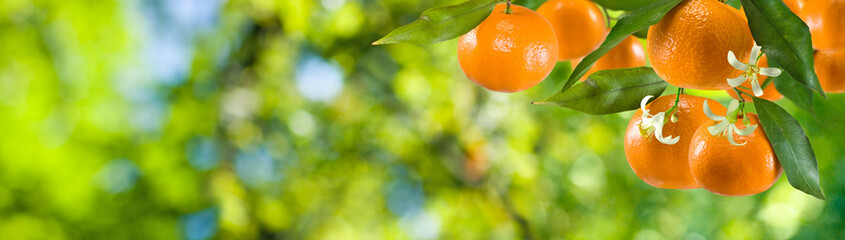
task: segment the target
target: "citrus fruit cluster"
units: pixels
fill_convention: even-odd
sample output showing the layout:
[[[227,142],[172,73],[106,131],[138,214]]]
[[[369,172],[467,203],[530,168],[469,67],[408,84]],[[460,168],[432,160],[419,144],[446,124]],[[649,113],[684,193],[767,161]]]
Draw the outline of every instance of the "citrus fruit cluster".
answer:
[[[645,66],[647,56],[655,74],[667,82],[678,87],[678,94],[658,97],[649,103],[653,96],[645,97],[629,122],[625,135],[624,150],[629,164],[637,176],[645,182],[658,188],[677,189],[702,188],[722,196],[744,196],[760,193],[770,188],[779,178],[783,171],[757,115],[745,111],[745,104],[754,96],[772,101],[782,98],[770,78],[783,74],[780,68],[770,68],[768,59],[754,42],[744,10],[734,8],[718,0],[684,0],[669,10],[661,20],[649,28],[646,39],[647,51],[636,37],[629,36],[594,63],[581,80],[599,70]],[[578,61],[599,47],[607,35],[610,18],[593,2],[586,0],[548,0],[535,11],[508,3],[497,4],[491,15],[474,29],[460,38],[457,51],[461,67],[469,79],[486,89],[502,92],[518,92],[532,87],[547,77],[558,61]],[[808,24],[812,35],[815,65],[821,85],[827,92],[845,92],[845,8],[845,0],[783,0],[786,6]],[[726,90],[734,99],[727,108],[712,99],[684,94],[684,88],[704,90]]]
[[[743,13],[717,0],[685,0],[674,7],[656,24],[650,27],[647,38],[648,55],[655,72],[666,81],[681,88],[678,95],[662,96],[646,106],[648,98],[643,99],[641,109],[637,111],[629,123],[625,138],[624,148],[628,162],[638,177],[649,184],[659,188],[680,189],[702,188],[722,196],[744,196],[760,193],[770,188],[780,176],[783,170],[765,133],[758,127],[759,121],[755,114],[745,112],[745,95],[754,95],[775,100],[781,97],[772,86],[761,86],[768,76],[779,76],[781,69],[768,68],[767,60],[755,44]],[[682,88],[709,90],[730,90],[740,101],[734,100],[727,109],[710,99],[682,94]],[[754,93],[740,92],[738,86],[744,86]]]
[[[521,6],[504,3],[497,4],[489,17],[468,33],[460,37],[457,50],[460,66],[468,78],[480,86],[493,91],[513,93],[528,89],[545,79],[553,69],[557,61],[579,60],[597,48],[603,41],[607,33],[605,16],[596,4],[587,0],[548,0],[535,11]],[[591,68],[589,73],[606,69],[638,67],[646,65],[645,52],[639,41],[633,36],[628,38],[605,55]]]

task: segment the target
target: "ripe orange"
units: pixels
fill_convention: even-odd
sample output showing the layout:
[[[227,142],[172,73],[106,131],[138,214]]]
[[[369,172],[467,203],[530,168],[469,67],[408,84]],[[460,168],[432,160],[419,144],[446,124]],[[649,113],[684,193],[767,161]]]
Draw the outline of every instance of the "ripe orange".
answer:
[[[547,20],[531,9],[511,4],[512,13],[505,13],[506,4],[502,3],[496,5],[489,17],[468,33],[460,37],[457,49],[460,66],[468,78],[477,84],[492,91],[507,92],[518,92],[530,88],[543,80],[552,70],[555,66],[558,52],[558,44],[552,27]]]
[[[559,45],[559,49],[558,60],[562,61],[566,60],[582,58],[597,48],[605,38],[605,19],[602,13],[596,4],[587,0],[549,0],[540,6],[536,11],[549,20],[555,31]]]
[[[839,50],[818,50],[814,55],[815,69],[822,88],[825,92],[838,93],[845,92],[845,49]]]
[[[658,188],[679,189],[690,189],[699,187],[691,174],[688,155],[690,141],[695,131],[705,122],[710,121],[702,110],[705,101],[710,101],[708,105],[713,106],[712,110],[717,114],[723,114],[727,110],[715,101],[700,97],[683,94],[679,98],[679,106],[676,111],[678,118],[677,123],[668,122],[663,126],[663,136],[680,136],[679,141],[671,146],[661,143],[652,135],[643,138],[640,128],[641,118],[643,113],[642,109],[636,111],[628,125],[625,136],[624,151],[629,164],[638,177],[647,183]],[[673,106],[676,95],[666,95],[658,98],[645,107],[653,114],[668,110]]]
[[[839,0],[814,0],[804,3],[799,15],[809,27],[813,46],[817,49],[823,49],[828,50],[845,48],[845,1]]]
[[[759,124],[759,120],[756,114],[749,113],[748,116],[751,124],[758,124],[758,126],[751,134],[746,136],[734,135],[734,140],[738,143],[745,143],[745,145],[737,146],[732,144],[723,136],[716,137],[710,134],[707,128],[715,124],[715,121],[710,121],[700,126],[693,136],[689,151],[689,162],[693,177],[700,186],[711,192],[725,196],[745,196],[760,193],[770,188],[782,174],[782,168],[774,153],[770,143]],[[741,129],[745,128],[741,120],[737,120],[737,127]]]
[[[669,83],[679,87],[708,90],[722,90],[731,88],[726,79],[735,77],[742,73],[730,65],[727,60],[728,51],[733,51],[740,61],[747,62],[754,43],[749,28],[740,15],[731,7],[716,0],[685,0],[667,13],[661,21],[650,27],[647,38],[648,53],[652,66],[658,75]]]
[[[771,83],[763,89],[763,95],[759,97],[765,99],[772,101],[775,101],[780,99],[784,96],[779,93],[775,87],[774,83]],[[766,55],[764,55],[760,58],[757,66],[761,68],[769,67]],[[764,75],[759,75],[758,82],[762,85],[769,77]],[[735,99],[738,99],[736,92],[732,89],[724,90]],[[741,86],[742,86],[752,90],[751,81],[745,81]],[[740,91],[753,95],[753,91],[740,88]],[[753,100],[750,97],[743,95],[743,99],[747,101]]]
[[[612,49],[595,63],[581,79],[582,80],[586,79],[591,74],[600,70],[637,67],[646,65],[645,52],[644,48],[637,38],[633,36],[629,36],[618,45]]]

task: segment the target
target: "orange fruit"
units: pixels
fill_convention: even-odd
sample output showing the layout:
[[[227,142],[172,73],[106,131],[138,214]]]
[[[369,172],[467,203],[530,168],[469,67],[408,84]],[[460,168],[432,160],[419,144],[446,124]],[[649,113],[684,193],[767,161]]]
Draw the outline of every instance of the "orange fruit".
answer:
[[[775,87],[773,82],[766,86],[763,90],[763,95],[759,97],[765,99],[772,101],[775,101],[780,99],[784,96],[779,93]],[[764,54],[759,60],[757,66],[761,68],[769,67],[767,58]],[[758,81],[762,86],[769,77],[764,75],[758,75]],[[728,89],[730,90],[725,90],[729,95],[735,99],[738,99],[736,92],[732,89]],[[752,90],[751,81],[745,81],[741,86],[742,86]],[[753,91],[739,88],[739,90],[750,95],[753,95]],[[743,95],[743,99],[747,101],[753,100],[750,97]],[[786,72],[782,74],[787,74]]]
[[[815,69],[822,88],[825,92],[838,93],[845,92],[845,49],[839,50],[818,50],[814,55]]]
[[[460,66],[468,78],[477,84],[489,90],[503,92],[517,92],[528,89],[545,79],[555,66],[558,52],[558,43],[553,29],[549,22],[539,14],[530,9],[521,6],[511,5],[511,13],[505,13],[506,4],[500,3],[495,6],[493,12],[481,23],[474,29],[460,37],[457,49]]]
[[[591,74],[600,70],[627,68],[646,66],[645,51],[639,40],[633,36],[629,36],[618,45],[612,49],[598,60],[595,63],[581,79],[582,80],[586,79]]]
[[[813,46],[817,49],[823,49],[828,50],[845,48],[845,1],[839,0],[814,0],[805,2],[801,8],[800,13],[801,17],[809,27]]]
[[[759,123],[759,119],[756,114],[748,113],[750,124],[758,124],[757,128],[748,136],[734,135],[734,140],[745,145],[737,146],[732,144],[723,136],[714,136],[710,134],[707,128],[714,125],[716,121],[710,121],[700,126],[693,136],[689,151],[689,162],[693,177],[701,187],[711,192],[725,196],[745,196],[759,193],[768,189],[775,183],[782,173],[782,168],[775,155],[771,145]],[[741,119],[736,121],[736,126],[741,129],[745,128]]]
[[[676,111],[679,120],[674,123],[670,121],[663,126],[663,136],[679,136],[679,141],[672,145],[664,144],[656,140],[653,134],[646,137],[642,136],[640,126],[642,113],[642,109],[637,110],[628,125],[625,136],[624,151],[629,164],[638,177],[647,183],[658,188],[677,189],[690,189],[699,187],[691,174],[688,155],[690,141],[694,133],[701,125],[709,120],[702,110],[703,105],[705,101],[710,101],[709,106],[713,106],[714,113],[722,114],[727,110],[715,101],[701,97],[682,94],[679,99],[678,109]],[[667,95],[658,98],[646,106],[651,114],[656,114],[662,111],[667,111],[674,105],[675,95]]]
[[[653,68],[658,75],[669,83],[679,87],[708,90],[722,90],[731,88],[726,79],[735,77],[742,73],[730,65],[727,60],[728,51],[733,51],[740,61],[747,62],[754,43],[749,29],[735,9],[716,0],[685,0],[668,12],[661,21],[650,27],[647,38],[647,52]]]
[[[549,0],[540,6],[536,11],[544,16],[552,24],[558,40],[559,46],[558,60],[562,61],[566,60],[582,58],[597,48],[603,42],[605,35],[605,19],[601,11],[595,3],[587,0]]]

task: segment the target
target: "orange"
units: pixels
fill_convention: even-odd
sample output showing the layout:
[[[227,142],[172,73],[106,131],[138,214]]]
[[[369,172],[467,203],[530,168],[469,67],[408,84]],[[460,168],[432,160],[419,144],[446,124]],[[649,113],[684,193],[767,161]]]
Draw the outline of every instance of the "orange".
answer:
[[[562,61],[566,60],[582,58],[597,48],[603,42],[605,35],[605,19],[601,11],[595,3],[587,0],[549,0],[540,6],[536,11],[549,20],[553,27],[557,37],[559,45],[559,49],[558,60]]]
[[[531,9],[511,4],[512,13],[505,13],[506,4],[502,3],[496,5],[492,13],[474,29],[460,37],[457,49],[460,66],[468,78],[477,84],[489,90],[503,92],[517,92],[530,88],[545,79],[555,66],[558,52],[558,43],[552,27],[547,20]]]
[[[818,50],[814,55],[815,69],[822,88],[825,92],[838,93],[845,92],[845,49],[840,50]]]
[[[643,138],[640,128],[641,118],[643,113],[642,109],[637,110],[628,125],[625,136],[624,151],[629,164],[638,177],[647,183],[658,188],[677,189],[690,189],[699,187],[691,174],[688,155],[690,141],[694,133],[701,125],[709,120],[702,110],[705,101],[710,101],[708,105],[713,107],[714,113],[722,114],[727,110],[715,101],[700,97],[682,94],[679,99],[679,106],[676,111],[678,118],[677,123],[669,122],[663,126],[663,136],[679,136],[679,141],[671,146],[661,143],[652,135]],[[662,111],[667,111],[673,106],[676,95],[666,95],[658,98],[646,106],[651,114],[656,114]]]
[[[759,97],[765,99],[772,101],[775,101],[780,99],[784,96],[778,92],[775,87],[773,82],[766,86],[763,90],[763,95]],[[764,54],[759,60],[757,66],[761,68],[769,67],[767,58]],[[769,77],[764,75],[759,75],[758,80],[761,85],[762,86]],[[735,99],[738,99],[736,92],[732,89],[724,90]],[[742,86],[752,90],[751,81],[745,81],[741,86]],[[753,95],[753,91],[739,88],[739,90],[750,95]],[[750,97],[743,95],[743,99],[747,101],[753,100]],[[782,74],[788,74],[787,72]]]
[[[731,88],[726,79],[735,77],[743,73],[730,65],[727,60],[728,52],[733,51],[740,61],[747,62],[754,43],[748,26],[734,8],[715,0],[685,0],[667,13],[661,21],[650,27],[647,38],[648,56],[654,69],[658,75],[669,83],[679,87],[708,90],[722,90]]]
[[[839,0],[811,0],[804,3],[799,15],[809,27],[813,46],[817,49],[823,49],[828,50],[845,48],[845,1]]]
[[[701,187],[711,192],[725,196],[745,196],[760,193],[770,188],[782,174],[782,168],[775,155],[771,145],[759,123],[759,119],[756,114],[748,113],[750,124],[758,124],[757,128],[748,136],[734,135],[734,140],[745,145],[737,146],[732,144],[723,136],[714,136],[710,134],[707,128],[714,125],[716,121],[710,121],[700,126],[693,136],[689,151],[689,162],[693,177]],[[745,129],[741,119],[736,121],[736,126],[741,129]]]
[[[596,62],[581,79],[582,80],[586,79],[591,74],[597,71],[601,70],[638,67],[646,65],[645,51],[639,40],[633,36],[629,36],[618,45],[612,49],[598,60]]]

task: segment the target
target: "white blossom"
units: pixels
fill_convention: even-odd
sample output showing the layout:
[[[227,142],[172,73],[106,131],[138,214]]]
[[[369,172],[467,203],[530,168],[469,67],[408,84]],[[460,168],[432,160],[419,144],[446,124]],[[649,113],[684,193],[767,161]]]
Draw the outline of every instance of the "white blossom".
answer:
[[[742,129],[737,128],[735,123],[737,118],[729,118],[725,116],[719,116],[713,113],[706,100],[704,103],[704,111],[706,116],[711,119],[718,122],[718,123],[707,128],[710,134],[714,136],[725,135],[731,144],[738,146],[747,144],[744,142],[740,144],[735,142],[733,135],[735,134],[742,136],[746,136],[752,133],[756,129],[757,125],[746,126],[746,128]],[[733,100],[728,107],[727,114],[735,114],[739,106],[739,102],[737,100]]]
[[[747,80],[751,80],[752,89],[755,96],[759,96],[763,95],[763,91],[758,80],[758,75],[763,75],[773,77],[779,76],[782,72],[779,68],[761,68],[757,66],[757,62],[761,47],[759,46],[753,46],[751,53],[750,61],[747,65],[738,60],[733,52],[729,50],[728,57],[728,62],[734,67],[739,70],[744,71],[744,73],[736,78],[728,79],[727,80],[730,86],[735,87],[739,86]]]
[[[671,145],[676,144],[679,140],[679,136],[672,137],[672,136],[663,137],[663,127],[666,122],[666,112],[660,112],[652,116],[647,108],[646,110],[646,103],[654,96],[650,95],[642,99],[641,104],[641,108],[643,112],[639,126],[640,130],[644,137],[648,138],[650,135],[654,134],[655,138],[660,142],[664,144]]]

